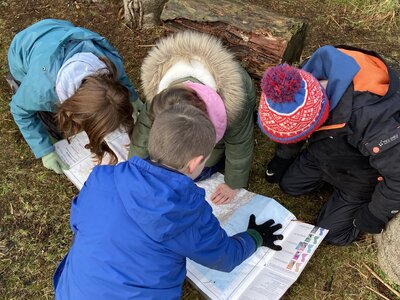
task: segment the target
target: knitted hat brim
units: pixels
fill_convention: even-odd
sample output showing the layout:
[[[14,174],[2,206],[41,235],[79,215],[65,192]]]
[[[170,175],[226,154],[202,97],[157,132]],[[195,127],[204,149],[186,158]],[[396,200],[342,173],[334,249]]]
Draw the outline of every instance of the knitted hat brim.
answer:
[[[258,123],[259,127],[264,134],[269,137],[272,141],[283,144],[287,144],[296,143],[306,139],[314,132],[320,128],[325,122],[329,115],[329,101],[325,101],[326,104],[323,106],[322,110],[322,114],[320,114],[318,119],[314,125],[312,126],[306,131],[301,134],[300,134],[289,139],[287,138],[281,138],[271,133],[263,127],[260,119],[260,115],[258,113]]]

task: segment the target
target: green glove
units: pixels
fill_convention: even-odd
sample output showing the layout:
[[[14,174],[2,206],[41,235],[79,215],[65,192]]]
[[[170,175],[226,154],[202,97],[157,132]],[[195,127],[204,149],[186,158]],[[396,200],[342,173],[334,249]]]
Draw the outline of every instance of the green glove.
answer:
[[[131,102],[132,108],[133,106],[133,110],[132,119],[133,117],[135,124],[136,122],[139,114],[143,106],[143,105],[142,101],[138,98],[133,102]]]
[[[55,171],[58,174],[63,174],[63,169],[66,170],[70,169],[69,168],[69,166],[61,160],[57,153],[54,151],[42,157],[42,162],[45,168]]]

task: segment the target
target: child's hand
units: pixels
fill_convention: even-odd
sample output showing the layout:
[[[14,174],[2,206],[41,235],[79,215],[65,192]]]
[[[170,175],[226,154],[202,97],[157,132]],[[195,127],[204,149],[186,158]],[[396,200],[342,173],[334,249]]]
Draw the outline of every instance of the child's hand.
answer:
[[[281,246],[275,244],[275,241],[282,240],[284,236],[281,234],[275,234],[278,230],[282,228],[282,224],[278,224],[272,225],[276,222],[272,219],[271,219],[262,224],[256,225],[256,218],[254,214],[249,217],[248,229],[247,233],[252,236],[256,243],[257,247],[264,246],[276,251],[282,250]],[[257,231],[258,235],[250,231],[252,230]]]
[[[211,197],[211,201],[215,204],[219,205],[220,204],[224,204],[228,203],[236,196],[239,191],[239,189],[232,189],[225,183],[221,183],[223,184],[218,185]]]
[[[52,152],[51,152],[42,157],[42,162],[45,168],[55,171],[58,174],[63,174],[63,170],[68,170],[69,168],[69,166],[64,162],[61,159],[55,151],[54,151]]]

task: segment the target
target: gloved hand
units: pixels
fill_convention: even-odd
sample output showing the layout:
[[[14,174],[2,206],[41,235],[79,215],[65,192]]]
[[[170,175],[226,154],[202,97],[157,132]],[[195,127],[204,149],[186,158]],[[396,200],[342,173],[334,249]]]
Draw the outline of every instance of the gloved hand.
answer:
[[[58,174],[63,174],[63,173],[62,169],[67,170],[69,169],[69,166],[61,160],[57,153],[54,151],[42,157],[42,162],[45,168],[55,171]]]
[[[132,102],[132,99],[131,101],[131,105],[133,109],[132,116],[133,120],[134,118],[134,123],[136,123],[139,114],[143,106],[143,102],[138,98]]]
[[[268,182],[271,183],[279,183],[283,175],[287,168],[291,165],[294,160],[294,158],[286,159],[279,157],[275,155],[271,161],[269,161],[266,167],[265,177]]]
[[[353,221],[353,225],[362,232],[369,233],[377,234],[382,232],[383,231],[385,226],[385,222],[384,222],[371,213],[368,207],[368,203],[359,208],[355,215],[355,219]]]
[[[274,244],[275,241],[283,239],[283,235],[279,234],[279,235],[273,234],[278,230],[282,228],[282,224],[277,224],[273,225],[275,221],[271,219],[262,224],[258,225],[255,223],[256,218],[254,214],[252,214],[249,219],[248,228],[246,232],[256,241],[257,247],[264,246],[274,250],[278,251],[282,250],[282,247]]]

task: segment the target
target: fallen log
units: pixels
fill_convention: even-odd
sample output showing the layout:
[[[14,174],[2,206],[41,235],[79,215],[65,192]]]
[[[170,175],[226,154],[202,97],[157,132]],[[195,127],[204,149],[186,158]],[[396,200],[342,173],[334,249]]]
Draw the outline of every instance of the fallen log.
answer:
[[[161,15],[161,19],[168,32],[172,32],[189,29],[214,35],[222,39],[223,43],[234,53],[243,66],[256,79],[261,78],[266,68],[284,62],[291,64],[299,60],[304,47],[307,24],[298,20],[278,15],[267,11],[264,7],[236,0],[222,0],[218,1],[206,0],[170,0],[165,6]]]

